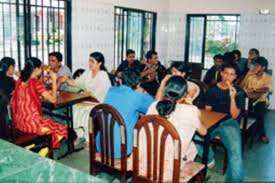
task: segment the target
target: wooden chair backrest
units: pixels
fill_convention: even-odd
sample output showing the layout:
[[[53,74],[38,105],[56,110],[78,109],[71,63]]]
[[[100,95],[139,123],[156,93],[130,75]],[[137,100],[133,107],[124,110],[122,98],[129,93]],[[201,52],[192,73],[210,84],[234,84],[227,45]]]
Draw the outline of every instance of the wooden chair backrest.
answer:
[[[90,150],[90,173],[95,175],[95,161],[99,166],[103,166],[111,168],[111,169],[107,171],[112,171],[112,168],[115,169],[114,146],[114,130],[115,124],[118,124],[120,128],[121,154],[121,172],[122,176],[125,176],[127,164],[126,158],[127,154],[127,146],[126,129],[124,121],[122,117],[118,111],[111,106],[106,104],[100,104],[95,106],[90,113],[89,126]],[[99,132],[100,140],[100,151],[101,163],[96,160],[96,139],[97,132]]]
[[[173,176],[172,178],[173,182],[179,182],[180,169],[181,155],[181,141],[176,129],[168,120],[164,118],[157,115],[149,115],[141,117],[135,126],[134,131],[134,136],[133,159],[133,181],[140,181],[138,180],[149,181],[162,182],[163,180],[164,167],[165,155],[165,146],[168,135],[170,135],[174,143],[174,148],[173,171]],[[140,176],[139,171],[139,149],[142,148],[141,143],[147,145],[147,173],[145,180]],[[144,128],[146,136],[147,142],[139,142],[139,135],[142,128]],[[159,129],[161,126],[163,129],[162,134],[160,134],[160,142],[159,139]],[[149,124],[151,124],[153,128],[153,134],[149,128]],[[152,148],[153,150],[153,158],[152,155]],[[153,169],[153,176],[152,173],[152,167]],[[159,175],[156,173],[159,172]]]

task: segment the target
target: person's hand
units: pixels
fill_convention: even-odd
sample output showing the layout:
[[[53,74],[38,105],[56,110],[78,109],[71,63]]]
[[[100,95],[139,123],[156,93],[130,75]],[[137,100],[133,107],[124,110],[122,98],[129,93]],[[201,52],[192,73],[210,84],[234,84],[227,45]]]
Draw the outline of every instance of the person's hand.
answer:
[[[155,72],[156,72],[156,71],[158,68],[158,66],[152,66],[151,68],[147,69],[147,74],[151,74]]]
[[[237,91],[233,86],[229,88],[229,93],[232,100],[233,97],[234,99],[237,93]]]
[[[56,81],[57,79],[57,74],[51,70],[50,72],[49,70],[50,78],[51,76],[52,81]]]
[[[148,63],[146,59],[144,59],[139,62],[142,64],[147,65]]]
[[[19,78],[20,78],[21,74],[19,71],[14,71],[14,75]]]

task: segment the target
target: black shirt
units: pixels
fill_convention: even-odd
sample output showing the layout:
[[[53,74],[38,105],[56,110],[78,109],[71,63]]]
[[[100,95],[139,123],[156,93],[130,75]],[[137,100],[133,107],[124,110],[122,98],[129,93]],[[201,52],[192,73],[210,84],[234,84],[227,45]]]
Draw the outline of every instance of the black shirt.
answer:
[[[141,73],[143,68],[141,63],[137,60],[136,60],[130,65],[129,65],[127,60],[126,60],[122,62],[117,69],[116,74],[123,71],[128,70],[130,69],[139,72],[137,73]]]
[[[211,106],[213,111],[218,112],[220,112],[230,114],[230,101],[229,89],[225,89],[225,90],[220,88],[216,85],[215,85],[207,91],[206,96],[206,105]],[[236,98],[235,97],[237,107],[242,110],[245,106],[245,94],[242,88],[240,88],[240,87],[236,85],[234,86],[237,91]]]
[[[212,80],[216,80],[216,82],[220,82],[221,80],[221,74],[219,71],[218,74],[217,79],[216,77],[215,79],[217,70],[216,66],[212,66],[207,72],[204,79],[204,83],[211,87],[213,86],[211,83]]]
[[[9,99],[10,99],[15,88],[15,80],[11,77],[6,75],[5,73],[1,72],[0,73],[0,90],[2,90]]]

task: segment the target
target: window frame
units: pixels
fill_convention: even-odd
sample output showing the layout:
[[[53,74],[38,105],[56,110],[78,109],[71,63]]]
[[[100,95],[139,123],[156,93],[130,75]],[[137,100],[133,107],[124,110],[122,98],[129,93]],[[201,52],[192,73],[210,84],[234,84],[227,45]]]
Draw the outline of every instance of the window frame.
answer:
[[[125,21],[122,21],[122,31],[123,29],[122,38],[122,42],[121,40],[122,45],[116,45],[116,42],[119,42],[116,37],[116,33],[117,17],[118,16],[120,15],[116,13],[117,8],[122,10],[122,14],[119,16],[123,16],[121,17],[124,18],[124,14],[125,10],[127,12],[142,13],[142,25],[141,52],[138,56],[136,52],[136,58],[138,59],[142,59],[145,54],[144,51],[144,29],[145,25],[146,13],[148,13],[152,14],[152,25],[151,32],[152,30],[151,41],[151,49],[155,51],[156,35],[157,15],[157,13],[156,12],[139,9],[132,8],[119,6],[114,6],[114,46],[115,44],[114,53],[114,67],[117,68],[120,64],[126,57],[125,54],[127,50],[128,41],[124,39],[124,37],[125,33],[126,35],[127,38],[127,31],[126,34],[124,31]],[[116,50],[116,46],[121,46],[121,48],[117,47],[118,50]],[[116,51],[118,51],[121,49],[120,53],[116,53]],[[121,57],[121,60],[118,59]],[[117,57],[116,59],[116,55],[118,55]]]
[[[210,16],[236,16],[241,17],[241,15],[239,14],[187,14],[186,20],[187,20],[186,26],[185,43],[185,62],[189,62],[189,52],[190,36],[190,32],[191,18],[194,17],[203,17],[204,19],[203,39],[202,44],[202,48],[203,50],[202,55],[202,59],[200,63],[201,64],[203,69],[207,69],[205,66],[205,50],[206,42],[207,24],[207,17]],[[236,35],[235,37],[235,44],[236,42]],[[235,32],[235,35],[239,33]]]

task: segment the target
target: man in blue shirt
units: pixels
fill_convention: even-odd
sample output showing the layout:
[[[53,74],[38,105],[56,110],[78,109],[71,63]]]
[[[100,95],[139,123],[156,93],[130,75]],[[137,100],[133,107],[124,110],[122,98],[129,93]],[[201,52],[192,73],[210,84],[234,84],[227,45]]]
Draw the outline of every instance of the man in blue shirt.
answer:
[[[139,117],[139,113],[146,113],[150,105],[154,102],[154,98],[147,94],[143,92],[143,89],[139,86],[140,80],[139,73],[132,70],[126,70],[122,72],[122,86],[115,86],[110,88],[105,98],[104,103],[108,104],[112,106],[120,113],[124,120],[126,128],[127,144],[127,155],[130,155],[132,153],[133,143],[133,130],[136,123]],[[114,155],[118,160],[121,156],[120,127],[116,124],[114,128]],[[100,150],[100,142],[99,135],[97,135],[96,140],[97,150]]]

